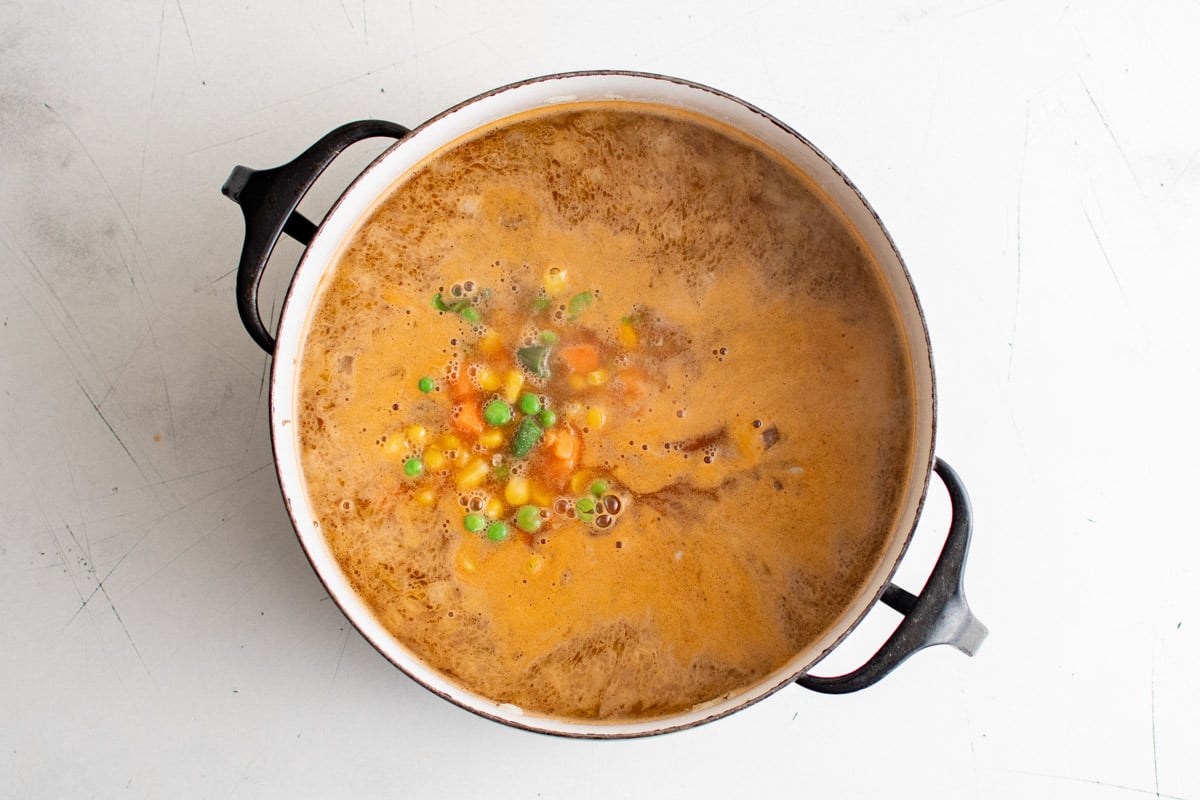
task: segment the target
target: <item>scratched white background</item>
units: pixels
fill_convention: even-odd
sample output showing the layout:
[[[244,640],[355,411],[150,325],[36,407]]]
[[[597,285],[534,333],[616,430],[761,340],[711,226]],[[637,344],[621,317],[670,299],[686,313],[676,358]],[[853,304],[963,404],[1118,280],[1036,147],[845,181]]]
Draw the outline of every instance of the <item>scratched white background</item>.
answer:
[[[0,7],[0,797],[772,797],[1121,798],[1147,796],[1200,800],[1200,576],[1196,567],[1200,357],[1198,230],[1200,209],[1200,8],[1193,2],[1118,3],[967,0],[837,3],[832,10],[788,2],[301,2],[27,0]],[[272,468],[263,380],[269,361],[239,326],[232,295],[242,216],[218,191],[233,165],[276,166],[343,121],[377,116],[412,125],[481,90],[544,73],[599,66],[664,72],[715,85],[769,110],[806,134],[851,176],[882,216],[906,258],[928,316],[939,379],[939,453],[960,471],[972,493],[977,519],[967,594],[993,634],[975,660],[944,648],[920,653],[880,685],[854,696],[820,697],[794,687],[716,724],[656,739],[610,743],[559,740],[508,729],[450,706],[404,678],[352,631],[322,590],[293,538]],[[840,658],[847,666],[896,620],[875,616]],[[287,267],[274,267],[263,290],[267,308],[286,286]],[[920,542],[935,540],[946,514],[934,497]],[[901,576],[920,582],[922,544]]]

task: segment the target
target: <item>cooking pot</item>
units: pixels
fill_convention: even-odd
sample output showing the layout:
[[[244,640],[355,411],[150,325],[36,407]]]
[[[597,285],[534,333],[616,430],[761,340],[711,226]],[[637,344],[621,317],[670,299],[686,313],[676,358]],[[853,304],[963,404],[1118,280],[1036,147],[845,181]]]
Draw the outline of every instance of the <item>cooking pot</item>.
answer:
[[[871,686],[917,650],[936,644],[949,644],[972,656],[988,632],[969,610],[961,585],[973,519],[964,485],[952,469],[934,455],[935,386],[927,328],[907,270],[882,222],[846,176],[807,140],[774,117],[734,97],[708,87],[665,76],[623,72],[588,72],[546,76],[503,87],[457,105],[414,129],[379,120],[356,121],[333,130],[289,164],[263,171],[236,166],[222,191],[242,207],[247,228],[237,276],[237,306],[252,339],[273,356],[270,384],[271,435],[280,486],[298,538],[316,573],[345,615],[378,651],[423,686],[469,710],[513,726],[549,733],[587,737],[630,737],[675,730],[716,719],[748,705],[793,682],[820,693],[847,693]],[[430,154],[476,129],[521,112],[576,101],[616,99],[675,107],[731,125],[794,163],[840,208],[882,268],[909,343],[917,398],[917,434],[909,485],[884,555],[862,591],[843,609],[834,627],[761,682],[700,708],[653,720],[611,723],[544,718],[474,694],[423,663],[390,635],[356,594],[314,521],[301,472],[297,429],[297,369],[305,324],[321,283],[341,247],[401,176]],[[936,473],[952,500],[948,535],[925,586],[915,595],[890,582],[917,525],[930,477]],[[354,179],[318,226],[297,213],[296,206],[324,169],[351,144],[376,136],[397,140]],[[822,677],[809,672],[881,601],[904,616],[892,635],[864,665],[842,676]],[[274,337],[260,318],[257,289],[271,252],[283,233],[306,245],[291,282]]]

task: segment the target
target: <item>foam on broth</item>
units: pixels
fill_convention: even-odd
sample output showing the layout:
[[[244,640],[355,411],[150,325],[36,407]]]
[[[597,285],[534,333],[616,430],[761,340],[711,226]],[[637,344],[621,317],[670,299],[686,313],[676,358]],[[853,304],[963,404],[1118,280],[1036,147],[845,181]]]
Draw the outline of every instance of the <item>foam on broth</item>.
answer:
[[[422,660],[478,694],[534,713],[576,720],[651,718],[706,704],[759,681],[827,630],[878,564],[908,483],[915,429],[913,378],[903,332],[879,271],[847,223],[795,169],[733,130],[659,106],[606,102],[568,105],[509,118],[444,149],[406,174],[350,241],[324,284],[305,334],[298,380],[302,472],[319,522],[342,568],[385,627]],[[513,373],[559,417],[544,429],[576,437],[575,458],[566,474],[557,474],[548,436],[520,459],[510,449],[520,411],[504,426],[497,446],[453,416],[457,407],[503,396],[490,373]],[[514,475],[529,478],[541,516],[535,531],[521,530],[504,490]],[[603,529],[575,507],[598,479],[620,500],[620,514]],[[540,343],[551,332],[546,378],[523,366],[515,350]],[[575,374],[559,356],[580,341],[593,348],[602,366]],[[508,525],[503,542],[463,527],[469,512]],[[433,308],[434,295],[451,304],[462,289],[474,315]],[[479,460],[489,467],[481,485],[460,488],[461,475]],[[560,295],[546,290],[550,269],[566,270],[568,286]],[[580,293],[592,298],[579,310],[569,302]],[[423,462],[418,476],[404,470],[413,459]],[[432,392],[417,389],[421,377],[432,378]]]

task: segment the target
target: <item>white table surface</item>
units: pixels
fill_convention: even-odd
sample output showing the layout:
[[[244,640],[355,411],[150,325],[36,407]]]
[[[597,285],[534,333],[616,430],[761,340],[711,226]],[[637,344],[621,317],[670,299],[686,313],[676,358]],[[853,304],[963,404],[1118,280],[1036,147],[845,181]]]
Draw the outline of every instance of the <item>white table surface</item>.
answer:
[[[907,797],[1200,798],[1197,486],[1200,267],[1195,232],[1200,216],[1200,8],[1193,3],[1001,2],[986,0],[833,3],[809,10],[790,2],[392,3],[359,0],[94,2],[0,2],[0,798],[48,797]],[[908,263],[928,318],[939,379],[939,452],[967,482],[977,515],[967,594],[992,635],[973,660],[945,647],[921,652],[874,689],[833,698],[791,688],[713,725],[651,739],[615,742],[568,741],[510,729],[459,709],[412,683],[360,638],[326,596],[294,539],[272,468],[264,380],[269,361],[239,325],[232,293],[243,220],[219,189],[233,165],[276,166],[343,121],[377,116],[412,125],[483,90],[542,73],[603,67],[665,72],[716,86],[769,110],[806,134],[852,178],[882,216]],[[921,582],[920,555],[935,546],[947,513],[935,495],[902,579]],[[834,659],[847,667],[896,621],[876,614]],[[265,307],[279,298],[289,276],[282,266],[264,284]]]

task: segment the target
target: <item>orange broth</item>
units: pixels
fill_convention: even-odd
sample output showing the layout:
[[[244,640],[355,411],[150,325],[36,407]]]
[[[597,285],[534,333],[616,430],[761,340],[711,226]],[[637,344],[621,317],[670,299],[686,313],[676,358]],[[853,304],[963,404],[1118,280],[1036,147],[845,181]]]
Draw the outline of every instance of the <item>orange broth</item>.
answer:
[[[908,348],[879,270],[847,222],[797,169],[742,135],[699,117],[657,106],[607,102],[574,104],[508,118],[444,148],[405,174],[348,243],[321,291],[306,332],[298,381],[303,474],[320,526],[351,582],[387,629],[420,659],[481,696],[555,718],[589,720],[651,719],[709,703],[758,682],[828,630],[879,562],[909,478],[916,415]]]

